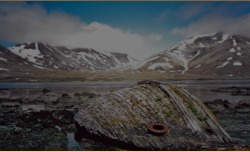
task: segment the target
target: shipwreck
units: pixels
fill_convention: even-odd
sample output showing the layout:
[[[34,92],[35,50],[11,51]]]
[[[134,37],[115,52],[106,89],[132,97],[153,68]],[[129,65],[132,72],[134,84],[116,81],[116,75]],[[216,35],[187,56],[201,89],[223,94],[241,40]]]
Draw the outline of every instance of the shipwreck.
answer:
[[[228,133],[219,125],[214,115],[202,102],[192,95],[186,90],[180,87],[168,84],[164,84],[153,81],[143,81],[130,87],[113,92],[107,95],[103,96],[82,104],[74,118],[78,126],[78,129],[95,137],[133,147],[144,150],[197,150],[214,145],[220,145],[232,143],[232,140]],[[217,149],[210,148],[210,150],[215,150]]]

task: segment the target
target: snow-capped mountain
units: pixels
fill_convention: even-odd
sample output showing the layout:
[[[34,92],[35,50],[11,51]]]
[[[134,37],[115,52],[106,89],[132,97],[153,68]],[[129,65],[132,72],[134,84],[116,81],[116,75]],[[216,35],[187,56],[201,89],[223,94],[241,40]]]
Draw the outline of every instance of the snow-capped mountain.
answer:
[[[8,71],[13,68],[18,68],[23,65],[30,64],[26,62],[26,60],[17,55],[12,52],[7,48],[1,45],[0,46],[0,71]]]
[[[28,63],[38,68],[43,69],[55,69],[75,71],[96,70],[102,70],[113,69],[130,66],[131,65],[138,61],[133,58],[126,54],[114,52],[109,52],[102,50],[96,50],[89,48],[75,48],[73,49],[61,46],[52,46],[48,44],[44,43],[40,43],[36,42],[37,43],[22,43],[8,49],[12,52],[23,59]]]
[[[54,46],[44,43],[22,43],[10,48],[5,47],[0,45],[0,71],[7,70],[21,67],[57,70],[55,69],[70,71],[105,70],[114,69],[120,72],[124,70],[133,70],[137,71],[152,70],[158,70],[162,73],[168,74],[187,75],[219,76],[232,77],[245,77],[250,76],[250,38],[237,35],[230,35],[220,32],[205,35],[195,36],[189,39],[182,41],[170,48],[164,51],[139,62],[131,57],[127,54],[114,52],[110,52],[102,50],[96,50],[89,48],[69,48],[61,46]]]
[[[233,35],[231,36],[221,32],[217,32],[219,33],[214,33],[205,35],[195,36],[187,40],[182,41],[174,46],[158,54],[156,54],[142,61],[131,69],[136,70],[151,70],[160,69],[169,72],[177,74],[190,74],[205,75],[232,76],[245,76],[250,75],[250,61],[249,63],[250,55],[250,38],[244,37],[237,35]]]

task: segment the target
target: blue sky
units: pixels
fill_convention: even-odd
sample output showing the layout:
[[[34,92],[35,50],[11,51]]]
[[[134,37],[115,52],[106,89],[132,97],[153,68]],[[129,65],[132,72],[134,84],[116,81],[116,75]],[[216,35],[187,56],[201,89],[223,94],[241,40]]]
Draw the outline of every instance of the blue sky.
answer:
[[[9,47],[21,42],[32,41],[42,41],[57,45],[66,45],[70,47],[94,47],[97,49],[104,49],[108,51],[114,51],[127,53],[133,56],[141,59],[162,51],[183,40],[196,35],[223,30],[230,34],[250,34],[248,28],[250,23],[245,21],[249,19],[250,7],[250,2],[179,2],[157,1],[146,2],[121,1],[115,2],[111,1],[105,2],[106,1],[94,2],[96,1],[68,2],[48,1],[46,2],[1,2],[0,18],[0,22],[5,24],[0,25],[0,44]]]

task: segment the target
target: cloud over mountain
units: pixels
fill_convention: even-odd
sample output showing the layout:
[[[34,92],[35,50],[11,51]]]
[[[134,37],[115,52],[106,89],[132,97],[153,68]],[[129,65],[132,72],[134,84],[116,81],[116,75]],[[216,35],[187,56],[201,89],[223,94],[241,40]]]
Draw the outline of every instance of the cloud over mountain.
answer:
[[[232,35],[237,35],[249,36],[250,32],[249,25],[250,27],[250,13],[245,13],[249,8],[249,2],[244,3],[240,2],[231,2],[219,4],[215,4],[206,2],[197,3],[193,6],[189,3],[183,6],[181,10],[185,10],[185,16],[183,13],[183,19],[193,18],[193,21],[189,24],[187,26],[177,27],[171,30],[170,33],[175,34],[179,34],[186,37],[190,37],[194,36],[213,32],[222,31]]]
[[[71,47],[88,47],[97,49],[101,49],[110,51],[114,51],[123,52],[140,57],[140,54],[144,51],[149,51],[145,45],[148,41],[153,42],[160,41],[162,36],[154,33],[148,36],[144,36],[136,33],[132,33],[129,31],[123,31],[120,29],[114,28],[108,25],[97,22],[93,22],[88,24],[84,22],[77,17],[58,11],[48,11],[40,5],[36,4],[31,5],[23,2],[1,2],[0,19],[0,39],[6,41],[14,42],[16,43],[32,41],[39,41],[48,43],[53,45],[65,45]]]
[[[182,28],[176,28],[171,31],[171,33],[176,34],[180,34],[187,37],[191,37],[195,35],[197,35],[209,33],[219,31],[223,31],[229,34],[234,35],[236,34],[246,36],[250,35],[250,28],[249,30],[250,22],[250,14],[248,14],[237,18],[217,17],[215,16],[207,17],[198,21],[198,22],[193,23],[186,27]]]

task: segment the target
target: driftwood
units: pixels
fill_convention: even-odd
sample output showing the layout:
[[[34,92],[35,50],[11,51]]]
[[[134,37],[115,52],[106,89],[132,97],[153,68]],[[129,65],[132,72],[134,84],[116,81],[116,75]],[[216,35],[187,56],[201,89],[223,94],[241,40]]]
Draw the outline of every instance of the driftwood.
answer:
[[[202,143],[213,143],[224,144],[232,141],[231,137],[219,125],[214,115],[207,109],[203,103],[193,96],[189,94],[186,90],[179,87],[168,84],[162,84],[158,82],[150,81],[143,81],[134,86],[116,91],[81,105],[79,111],[75,116],[75,121],[90,134],[107,137],[107,139],[115,140],[125,144],[126,143],[142,149],[153,150],[171,150],[171,147],[175,146],[186,147],[182,150],[189,150],[188,147]],[[150,123],[161,123],[166,125],[170,129],[166,133],[159,135],[151,134],[147,128]]]

